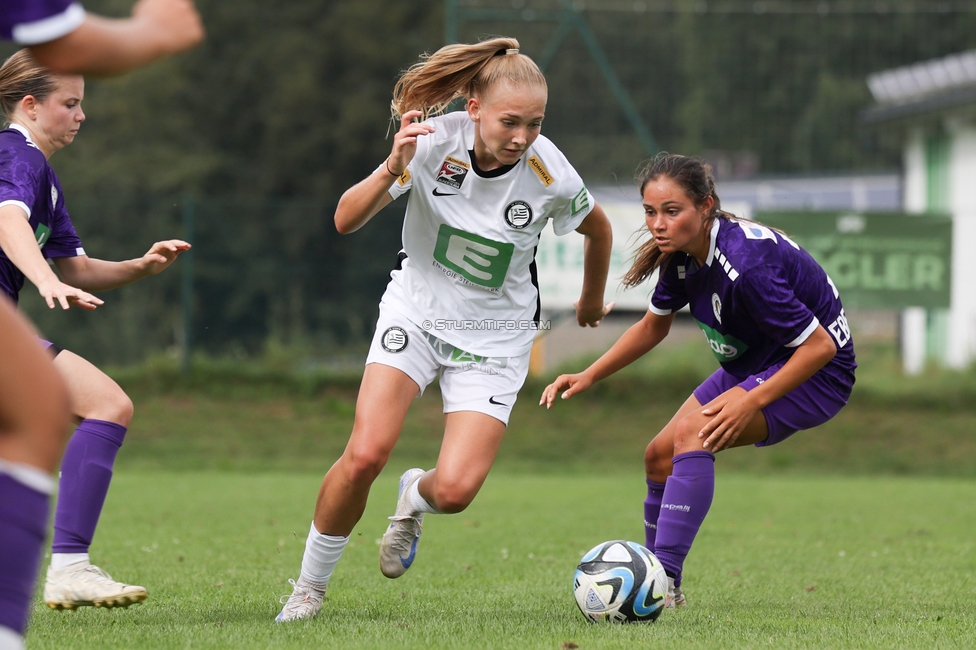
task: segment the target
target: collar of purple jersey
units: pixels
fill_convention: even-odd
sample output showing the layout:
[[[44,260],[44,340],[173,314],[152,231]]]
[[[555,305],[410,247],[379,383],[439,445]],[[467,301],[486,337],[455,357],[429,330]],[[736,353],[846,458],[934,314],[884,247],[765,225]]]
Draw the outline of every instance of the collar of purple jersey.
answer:
[[[33,141],[29,132],[26,128],[21,125],[11,122],[7,128],[17,131],[22,134],[25,138],[28,144],[36,148],[36,145]]]
[[[724,220],[720,217],[716,217],[713,222],[710,233],[710,245],[708,254],[705,262],[705,266],[710,266],[715,256],[717,242],[717,238],[720,227],[720,223]]]

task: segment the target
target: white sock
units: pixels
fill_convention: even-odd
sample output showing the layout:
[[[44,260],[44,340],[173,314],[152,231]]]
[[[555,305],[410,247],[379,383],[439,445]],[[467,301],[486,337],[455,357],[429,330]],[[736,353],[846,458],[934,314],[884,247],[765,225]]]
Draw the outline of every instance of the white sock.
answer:
[[[0,625],[0,648],[7,650],[21,650],[25,647],[24,644],[23,637],[12,629]]]
[[[55,570],[59,570],[71,565],[81,562],[88,564],[90,563],[90,558],[88,553],[53,553],[51,557],[51,568]]]
[[[414,514],[421,514],[432,513],[439,514],[440,512],[425,499],[419,492],[419,486],[420,480],[415,481],[407,488],[408,490],[406,497],[411,509]]]
[[[327,584],[350,538],[343,536],[332,536],[321,534],[316,530],[313,520],[310,528],[302,563],[300,578],[324,589]]]

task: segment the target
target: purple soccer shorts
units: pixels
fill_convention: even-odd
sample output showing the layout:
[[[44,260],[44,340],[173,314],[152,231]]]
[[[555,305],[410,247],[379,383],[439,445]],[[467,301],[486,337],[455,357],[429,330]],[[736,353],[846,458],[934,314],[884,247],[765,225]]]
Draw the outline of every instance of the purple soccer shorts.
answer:
[[[851,392],[850,388],[845,388],[835,377],[821,369],[809,379],[793,390],[762,409],[767,422],[769,433],[767,439],[755,444],[760,447],[779,443],[798,431],[819,426],[834,417],[847,402]],[[758,386],[778,371],[784,364],[778,364],[740,381],[720,367],[694,391],[695,398],[704,405],[733,387],[739,386],[748,391]]]

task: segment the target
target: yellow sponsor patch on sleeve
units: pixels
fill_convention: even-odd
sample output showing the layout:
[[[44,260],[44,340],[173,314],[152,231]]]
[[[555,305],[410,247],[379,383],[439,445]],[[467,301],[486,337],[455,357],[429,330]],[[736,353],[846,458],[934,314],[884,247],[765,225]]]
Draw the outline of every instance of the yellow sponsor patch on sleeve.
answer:
[[[398,178],[397,183],[402,187],[406,185],[411,179],[411,175],[408,169],[405,169],[403,173]]]
[[[555,181],[549,173],[537,156],[533,156],[528,160],[528,164],[547,188]]]

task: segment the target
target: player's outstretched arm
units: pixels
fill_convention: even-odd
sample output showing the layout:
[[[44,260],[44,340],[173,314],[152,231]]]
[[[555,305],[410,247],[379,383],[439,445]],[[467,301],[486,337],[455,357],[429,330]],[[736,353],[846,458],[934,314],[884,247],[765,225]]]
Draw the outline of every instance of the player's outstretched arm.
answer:
[[[339,234],[348,234],[354,232],[363,226],[380,210],[392,201],[389,191],[391,186],[404,172],[416,152],[418,137],[432,133],[434,129],[433,125],[411,121],[421,116],[420,111],[409,111],[402,116],[400,129],[395,135],[391,154],[377,170],[345,192],[338,203],[334,219]]]
[[[109,75],[119,74],[166,56],[190,49],[202,41],[204,34],[202,22],[192,0],[139,0],[134,6],[130,18],[115,19],[89,14],[78,28],[66,35],[52,41],[31,46],[31,52],[42,65],[59,72],[76,74]]]
[[[43,256],[27,219],[27,214],[21,208],[14,205],[0,206],[0,247],[11,261],[36,287],[49,308],[54,308],[56,303],[66,310],[73,304],[90,311],[103,304],[102,300],[78,288],[64,283],[59,279]]]
[[[56,258],[55,263],[66,282],[90,291],[100,291],[118,288],[149,276],[157,274],[169,267],[180,254],[190,249],[191,245],[183,240],[169,240],[154,243],[148,252],[140,258],[125,261],[115,262],[91,258],[87,256]]]
[[[612,231],[609,220],[600,205],[594,205],[592,210],[577,228],[577,232],[584,235],[584,276],[580,299],[574,303],[577,313],[578,324],[582,327],[597,327],[602,319],[612,310],[614,303],[604,305],[603,300],[611,255],[612,241]]]
[[[668,335],[675,314],[661,316],[648,311],[642,320],[630,327],[611,348],[588,368],[581,373],[568,375],[561,375],[551,384],[544,389],[539,403],[550,408],[559,392],[563,391],[561,397],[565,399],[585,390],[593,384],[625,367],[651,350]]]

